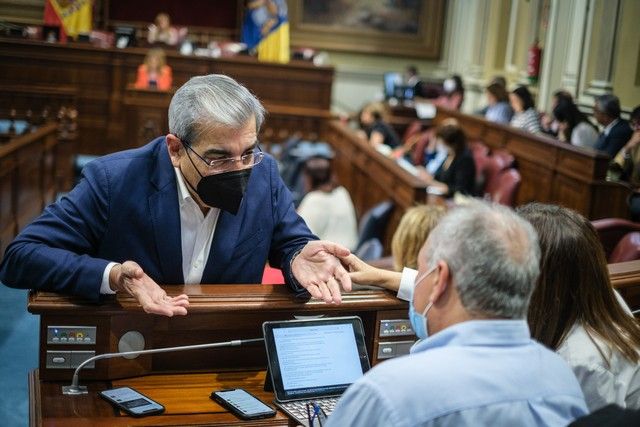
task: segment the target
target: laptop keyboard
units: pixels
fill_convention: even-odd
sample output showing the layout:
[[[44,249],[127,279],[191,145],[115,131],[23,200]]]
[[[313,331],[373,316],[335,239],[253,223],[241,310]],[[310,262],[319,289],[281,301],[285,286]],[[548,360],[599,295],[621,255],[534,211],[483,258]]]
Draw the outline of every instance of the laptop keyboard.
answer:
[[[327,416],[330,416],[334,409],[338,401],[339,397],[331,397],[329,398],[324,398],[313,400],[305,401],[307,400],[280,403],[280,407],[281,406],[293,414],[297,419],[302,420],[307,420],[307,413],[306,404],[310,402],[314,402],[320,406],[323,410]]]

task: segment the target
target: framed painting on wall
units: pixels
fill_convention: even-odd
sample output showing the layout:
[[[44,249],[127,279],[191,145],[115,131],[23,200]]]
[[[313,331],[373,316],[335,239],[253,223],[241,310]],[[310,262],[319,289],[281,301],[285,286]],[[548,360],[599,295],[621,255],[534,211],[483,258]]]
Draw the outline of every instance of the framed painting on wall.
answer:
[[[440,57],[446,0],[289,0],[289,17],[291,29],[291,44],[300,47],[390,55],[407,56],[428,59],[437,59]]]

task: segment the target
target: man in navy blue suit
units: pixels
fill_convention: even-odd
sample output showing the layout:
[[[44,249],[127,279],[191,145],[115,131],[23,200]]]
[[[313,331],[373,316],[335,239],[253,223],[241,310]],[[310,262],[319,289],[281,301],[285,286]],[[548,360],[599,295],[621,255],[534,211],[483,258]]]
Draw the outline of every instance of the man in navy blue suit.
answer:
[[[613,159],[619,151],[627,142],[630,138],[633,132],[628,122],[620,117],[621,113],[621,109],[619,99],[614,95],[610,94],[606,94],[597,97],[594,106],[594,116],[598,123],[604,127],[603,131],[600,135],[597,143],[595,149],[608,153]]]
[[[247,89],[227,76],[209,75],[192,78],[175,93],[169,108],[169,134],[139,148],[102,157],[85,166],[82,180],[65,198],[47,207],[41,216],[23,230],[7,249],[0,268],[0,281],[11,287],[36,289],[78,295],[95,301],[105,294],[127,292],[136,298],[146,312],[170,316],[186,314],[189,303],[186,294],[170,298],[158,284],[237,283],[259,283],[266,260],[282,269],[287,283],[294,291],[336,303],[341,302],[341,289],[351,290],[349,276],[336,257],[348,255],[347,249],[335,244],[318,240],[295,211],[290,193],[280,178],[275,161],[259,149],[257,135],[264,118],[263,106]]]

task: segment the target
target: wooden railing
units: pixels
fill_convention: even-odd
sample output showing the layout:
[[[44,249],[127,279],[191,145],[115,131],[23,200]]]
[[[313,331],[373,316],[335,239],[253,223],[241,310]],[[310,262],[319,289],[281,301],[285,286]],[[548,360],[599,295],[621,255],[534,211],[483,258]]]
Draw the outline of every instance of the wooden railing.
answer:
[[[0,145],[0,258],[8,245],[22,228],[43,211],[43,207],[52,202],[57,191],[56,184],[58,180],[56,174],[57,167],[63,168],[58,164],[57,152],[58,146],[57,132],[58,124],[50,121],[33,132],[12,139],[7,143]],[[69,175],[71,165],[69,164]]]

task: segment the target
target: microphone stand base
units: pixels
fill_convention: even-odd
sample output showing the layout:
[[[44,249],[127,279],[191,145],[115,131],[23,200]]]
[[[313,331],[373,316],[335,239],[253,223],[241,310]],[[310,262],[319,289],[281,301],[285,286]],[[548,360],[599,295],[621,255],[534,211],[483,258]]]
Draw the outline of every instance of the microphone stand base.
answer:
[[[67,386],[62,386],[62,393],[65,395],[81,395],[88,394],[88,391],[86,386],[77,386],[69,385]]]

